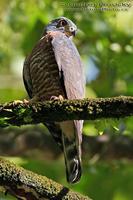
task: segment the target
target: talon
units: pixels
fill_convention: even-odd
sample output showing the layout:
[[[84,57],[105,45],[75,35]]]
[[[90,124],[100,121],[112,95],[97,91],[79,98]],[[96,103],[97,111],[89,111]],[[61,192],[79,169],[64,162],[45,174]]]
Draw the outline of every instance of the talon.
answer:
[[[64,97],[61,95],[59,95],[59,100],[62,101],[64,100]]]
[[[12,102],[13,106],[16,106],[22,104],[29,105],[30,103],[31,102],[25,99],[23,101],[19,100],[16,100]]]
[[[29,104],[30,101],[29,101],[25,99],[23,100],[24,104],[27,104],[25,105]]]
[[[58,100],[58,97],[56,96],[51,96],[50,100]]]
[[[55,96],[51,96],[50,100],[56,100],[54,101],[59,100],[61,101],[64,100],[63,96],[61,95],[57,96],[59,97]]]
[[[23,104],[23,101],[19,100],[15,100],[14,102],[13,100],[13,106],[16,106],[20,104]]]
[[[30,99],[28,103],[28,105],[31,105],[34,112],[37,112],[36,103],[38,102],[38,98],[37,97],[33,97],[35,98]]]

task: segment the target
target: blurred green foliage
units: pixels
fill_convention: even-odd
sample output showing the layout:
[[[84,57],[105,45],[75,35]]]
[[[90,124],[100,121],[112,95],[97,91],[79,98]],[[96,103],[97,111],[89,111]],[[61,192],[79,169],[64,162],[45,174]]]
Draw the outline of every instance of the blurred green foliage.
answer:
[[[26,96],[22,81],[22,67],[24,58],[32,49],[36,41],[40,38],[45,25],[51,20],[60,16],[66,16],[75,22],[80,30],[74,40],[82,57],[85,67],[87,79],[86,96],[89,97],[107,97],[121,95],[133,95],[133,8],[132,1],[128,1],[132,6],[126,11],[92,11],[82,4],[85,3],[89,3],[90,1],[61,1],[63,2],[48,0],[29,0],[25,1],[17,0],[1,0],[0,3],[0,84],[0,103],[13,100],[14,99],[20,99]],[[132,163],[126,162],[102,163],[90,165],[88,161],[84,168],[84,174],[80,183],[71,187],[84,194],[87,194],[95,200],[133,200],[133,195],[132,189],[133,185],[133,172]],[[98,120],[94,122],[85,122],[84,130],[85,134],[96,135],[105,133],[108,134],[128,134],[132,136],[133,128],[133,118],[127,118],[123,120]],[[21,164],[27,168],[50,177],[61,183],[66,184],[65,179],[65,172],[60,170],[64,165],[61,159],[60,160],[51,165],[50,161],[26,160],[27,164]],[[112,0],[108,0],[103,3],[116,3]],[[97,75],[94,75],[94,68],[98,70]],[[99,1],[92,1],[90,2],[98,5]],[[77,5],[78,9],[74,8],[72,10],[73,5]],[[121,1],[117,1],[117,3],[121,3]]]

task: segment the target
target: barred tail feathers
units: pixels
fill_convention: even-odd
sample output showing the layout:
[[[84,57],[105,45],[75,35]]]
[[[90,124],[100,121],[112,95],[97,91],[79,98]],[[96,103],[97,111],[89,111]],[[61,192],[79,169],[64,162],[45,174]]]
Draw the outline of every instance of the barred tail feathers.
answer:
[[[66,170],[67,180],[69,183],[75,183],[79,181],[81,176],[82,171],[81,166],[81,144],[77,129],[76,128],[75,123],[72,121],[64,121],[66,122],[61,122],[60,125],[62,132],[62,140],[64,155],[65,162],[66,166]]]

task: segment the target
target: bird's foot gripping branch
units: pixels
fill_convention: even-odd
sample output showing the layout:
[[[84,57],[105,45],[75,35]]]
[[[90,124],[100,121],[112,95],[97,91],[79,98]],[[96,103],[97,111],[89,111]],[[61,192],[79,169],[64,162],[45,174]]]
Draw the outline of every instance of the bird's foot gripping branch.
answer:
[[[106,98],[86,99],[88,98],[81,100],[74,100],[54,101],[50,101],[31,103],[25,103],[25,101],[18,103],[17,104],[13,102],[4,104],[4,105],[0,104],[0,127],[6,127],[11,125],[18,126],[24,125],[27,124],[35,124],[47,122],[58,121],[58,122],[68,120],[93,120],[103,118],[121,118],[133,115],[133,97],[119,96],[121,97]]]
[[[127,97],[119,96],[121,97],[107,98],[88,99],[78,100],[50,101],[31,103],[19,102],[17,103],[13,102],[0,105],[0,127],[6,127],[11,125],[18,126],[26,124],[34,124],[47,122],[71,120],[93,120],[103,118],[120,118],[133,115],[133,97]],[[73,192],[66,188],[50,180],[45,177],[40,176],[16,166],[7,161],[0,159],[0,185],[4,187],[6,191],[10,193],[16,197],[20,199],[32,200],[43,199],[75,199],[89,199],[89,197],[85,197]]]

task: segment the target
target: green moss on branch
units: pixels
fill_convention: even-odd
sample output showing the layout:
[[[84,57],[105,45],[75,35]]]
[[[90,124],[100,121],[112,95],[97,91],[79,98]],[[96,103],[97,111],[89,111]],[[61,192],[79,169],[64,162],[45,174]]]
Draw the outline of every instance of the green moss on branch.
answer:
[[[14,164],[0,158],[0,185],[4,187],[7,192],[20,199],[24,197],[27,200],[42,200],[46,199],[55,200],[90,200],[90,198],[86,196],[83,196],[77,193],[72,191],[65,187],[45,177],[34,173],[17,166]]]
[[[133,115],[133,97],[129,97],[119,96],[121,97],[107,98],[86,99],[82,100],[74,100],[54,101],[50,101],[31,103],[27,103],[25,104],[24,102],[16,104],[14,102],[10,103],[8,103],[5,105],[0,105],[0,127],[6,127],[4,126],[14,125],[18,126],[26,124],[34,124],[49,121],[54,121],[75,120],[83,119],[86,120],[93,120],[103,118],[120,118]]]

